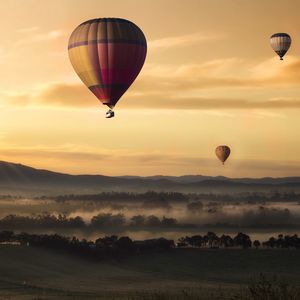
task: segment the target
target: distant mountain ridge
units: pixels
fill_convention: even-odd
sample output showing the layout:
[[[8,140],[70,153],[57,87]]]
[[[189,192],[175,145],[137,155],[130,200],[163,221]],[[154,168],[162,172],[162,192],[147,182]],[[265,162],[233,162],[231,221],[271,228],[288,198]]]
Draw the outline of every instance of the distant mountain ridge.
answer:
[[[281,177],[275,178],[271,177],[253,178],[247,178],[249,177],[241,178],[232,178],[221,176],[215,176],[193,175],[171,176],[160,175],[156,175],[154,176],[148,176],[144,177],[138,176],[119,176],[119,178],[141,178],[148,179],[152,180],[165,179],[176,182],[185,183],[191,183],[203,181],[208,180],[214,180],[227,181],[245,183],[257,183],[267,184],[290,183],[300,183],[300,176],[298,177]]]
[[[170,176],[159,175],[146,177],[134,176],[116,176],[116,177],[101,175],[73,175],[41,169],[37,169],[20,164],[2,161],[0,161],[0,194],[31,195],[73,193],[91,193],[116,191],[119,192],[143,192],[151,190],[156,191],[171,191],[201,193],[233,193],[247,191],[263,191],[286,190],[293,191],[300,190],[300,177],[293,177],[273,178],[269,177],[261,178],[229,178],[221,176],[215,176],[217,177],[198,175]]]

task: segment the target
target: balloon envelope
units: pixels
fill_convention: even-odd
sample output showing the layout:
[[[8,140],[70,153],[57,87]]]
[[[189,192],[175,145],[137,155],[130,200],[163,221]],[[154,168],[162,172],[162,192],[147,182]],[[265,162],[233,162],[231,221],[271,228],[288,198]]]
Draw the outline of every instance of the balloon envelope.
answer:
[[[229,157],[230,153],[231,152],[229,147],[225,145],[221,145],[219,146],[215,149],[215,151],[216,155],[220,161],[224,164],[224,163],[227,159]]]
[[[276,33],[271,36],[270,41],[271,46],[275,52],[279,55],[280,59],[283,60],[283,57],[286,53],[290,47],[291,43],[291,38],[288,34],[284,33]]]
[[[147,50],[147,45],[145,37],[142,31],[133,23],[127,20],[118,18],[101,18],[89,20],[79,25],[73,32],[70,37],[68,47],[69,57],[75,71],[83,82],[94,94],[102,103],[112,108],[131,85],[139,73],[145,61]]]

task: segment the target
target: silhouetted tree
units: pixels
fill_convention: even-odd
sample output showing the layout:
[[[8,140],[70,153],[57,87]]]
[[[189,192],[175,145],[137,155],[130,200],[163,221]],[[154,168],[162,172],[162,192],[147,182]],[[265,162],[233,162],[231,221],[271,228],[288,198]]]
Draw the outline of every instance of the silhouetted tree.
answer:
[[[246,234],[242,233],[238,233],[234,238],[234,240],[233,238],[234,244],[235,246],[239,246],[245,249],[248,248],[249,248],[253,245],[252,244],[250,237]]]
[[[228,235],[224,235],[224,233],[220,238],[220,246],[222,246],[226,248],[229,247],[233,247],[234,243],[233,239]]]
[[[206,234],[206,238],[203,240],[207,241],[209,247],[211,248],[218,247],[219,245],[219,239],[217,235],[213,232],[209,232]]]
[[[253,243],[254,246],[257,250],[259,246],[260,248],[260,242],[257,240],[256,239]]]

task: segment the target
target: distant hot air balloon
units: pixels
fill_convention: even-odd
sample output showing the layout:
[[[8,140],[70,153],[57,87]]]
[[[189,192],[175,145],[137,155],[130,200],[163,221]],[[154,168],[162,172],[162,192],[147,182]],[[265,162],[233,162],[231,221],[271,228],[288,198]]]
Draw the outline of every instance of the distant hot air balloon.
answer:
[[[216,155],[220,161],[224,164],[224,163],[227,159],[229,156],[231,151],[229,147],[225,145],[222,145],[218,146],[215,150]]]
[[[83,82],[99,100],[111,109],[105,114],[107,118],[113,117],[114,113],[112,110],[118,101],[130,86],[138,75],[145,61],[147,50],[147,43],[143,32],[133,23],[127,20],[118,18],[100,18],[86,21],[78,26],[73,32],[70,37],[68,47],[69,57],[75,71]]]
[[[291,43],[291,37],[286,33],[276,33],[271,36],[270,41],[271,46],[275,52],[279,55],[281,61],[283,58],[286,53],[290,47]]]

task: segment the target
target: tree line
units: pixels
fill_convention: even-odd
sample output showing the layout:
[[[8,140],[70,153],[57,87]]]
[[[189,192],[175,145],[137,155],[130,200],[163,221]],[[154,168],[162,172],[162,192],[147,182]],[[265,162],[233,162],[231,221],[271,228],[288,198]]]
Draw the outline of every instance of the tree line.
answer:
[[[251,248],[255,248],[257,249],[262,247],[265,248],[293,248],[300,249],[300,239],[297,234],[291,235],[285,235],[279,234],[277,238],[275,237],[271,237],[266,241],[261,242],[257,240],[252,241],[249,235],[241,232],[233,237],[223,234],[219,236],[213,232],[209,232],[205,235],[198,235],[188,236],[182,237],[178,239],[177,247],[184,248],[184,247],[203,248],[241,248],[246,249]]]
[[[73,200],[84,201],[106,201],[129,202],[142,202],[147,200],[161,202],[159,201],[181,202],[196,201],[200,200],[221,202],[226,203],[226,202],[239,204],[239,201],[243,202],[252,203],[276,202],[287,201],[300,201],[300,194],[293,192],[280,192],[276,191],[265,193],[267,192],[246,192],[232,195],[232,194],[192,193],[168,192],[161,192],[149,191],[145,193],[112,192],[104,192],[96,194],[73,194],[53,196],[44,196],[36,197],[33,199],[44,200],[53,200],[61,202]],[[12,196],[8,195],[4,195],[3,198],[11,198]]]
[[[35,199],[46,199],[59,201],[61,202],[73,200],[84,201],[107,201],[130,202],[138,202],[145,201],[149,200],[154,201],[164,200],[169,201],[188,202],[188,195],[177,192],[161,192],[147,191],[149,192],[141,193],[117,192],[104,192],[96,194],[83,194],[77,195],[79,194],[60,195],[51,197],[47,196],[36,197]]]
[[[188,228],[240,228],[241,231],[244,228],[277,228],[279,229],[283,227],[296,229],[300,227],[299,218],[291,219],[291,213],[286,209],[272,209],[259,207],[257,211],[244,212],[242,219],[244,224],[236,224],[235,218],[229,218],[230,222],[225,219],[222,223],[218,221],[210,224],[183,223],[172,217],[159,217],[155,215],[135,215],[127,219],[123,213],[100,213],[92,217],[89,221],[85,221],[81,216],[69,217],[64,214],[54,214],[46,213],[35,215],[22,215],[10,214],[0,219],[0,230],[33,229],[31,228],[50,229],[86,229],[94,231],[112,228],[130,230],[132,229],[139,230],[175,228],[181,229]],[[194,213],[201,207],[201,204],[192,202],[190,209],[193,209]]]
[[[99,238],[94,241],[89,241],[85,239],[80,240],[74,236],[72,238],[56,234],[30,234],[23,232],[18,234],[11,231],[2,231],[0,234],[0,243],[13,243],[17,242],[21,245],[46,248],[64,251],[91,259],[120,258],[127,256],[146,253],[153,253],[167,251],[175,247],[174,241],[163,238],[143,240],[141,241],[134,241],[127,236],[121,237],[113,235]]]
[[[0,245],[4,243],[13,243],[17,242],[21,245],[46,248],[65,251],[78,255],[93,259],[120,258],[125,256],[136,255],[146,253],[154,253],[166,251],[170,251],[175,248],[185,248],[189,247],[198,248],[209,248],[213,249],[220,248],[240,248],[244,249],[255,248],[291,248],[300,249],[300,239],[296,234],[292,235],[278,235],[278,238],[270,237],[267,241],[261,242],[257,240],[252,241],[249,235],[241,232],[232,237],[224,234],[219,236],[213,232],[209,232],[204,235],[185,236],[178,239],[176,244],[174,240],[163,238],[151,239],[135,241],[126,236],[120,237],[114,235],[101,237],[92,242],[85,239],[72,238],[56,234],[43,234],[15,233],[12,231],[2,231],[0,234]]]
[[[133,227],[162,228],[180,226],[175,218],[164,217],[160,218],[154,215],[147,216],[141,215],[137,215],[132,217],[127,221],[124,215],[120,213],[116,214],[106,213],[101,213],[92,217],[89,223],[85,222],[82,217],[78,216],[74,217],[68,217],[62,213],[57,215],[47,213],[31,216],[27,216],[11,214],[0,219],[0,228],[3,229],[39,228],[44,229],[84,229],[88,229],[95,230],[109,228],[120,228],[124,227],[129,228]]]

